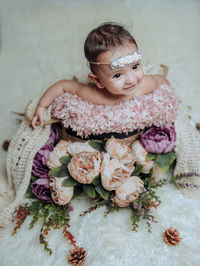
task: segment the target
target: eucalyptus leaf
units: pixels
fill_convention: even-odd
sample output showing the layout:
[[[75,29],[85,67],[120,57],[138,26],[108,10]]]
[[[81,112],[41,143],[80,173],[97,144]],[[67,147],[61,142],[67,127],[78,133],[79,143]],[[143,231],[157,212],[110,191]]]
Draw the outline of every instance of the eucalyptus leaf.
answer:
[[[69,163],[72,157],[70,156],[63,156],[60,158],[60,162],[63,163],[61,164],[67,166]]]
[[[164,172],[162,173],[166,173],[168,170],[170,166],[174,161],[176,158],[176,156],[174,152],[167,152],[169,153],[162,154],[158,154],[156,160],[156,161],[158,165],[161,169]]]
[[[69,176],[70,177],[67,177],[63,180],[62,185],[64,187],[73,187],[77,185],[78,183],[76,180]]]
[[[88,144],[93,148],[96,150],[100,151],[100,152],[104,150],[104,144],[100,142],[93,140],[94,141],[89,141]]]
[[[91,184],[87,185],[83,185],[83,190],[86,195],[91,198],[95,198],[96,196],[96,191],[94,185],[89,185]]]
[[[49,175],[55,177],[64,177],[69,175],[69,173],[67,167],[64,165],[61,166],[56,168],[55,168],[49,171]]]
[[[97,186],[101,184],[100,175],[101,174],[98,175],[94,178],[93,183],[96,187]]]
[[[96,186],[95,187],[96,190],[101,197],[102,198],[106,200],[108,200],[110,192],[109,194],[109,191],[105,190],[102,186],[100,183],[100,185]]]
[[[148,153],[146,157],[146,160],[155,160],[156,159],[158,154],[154,153]]]

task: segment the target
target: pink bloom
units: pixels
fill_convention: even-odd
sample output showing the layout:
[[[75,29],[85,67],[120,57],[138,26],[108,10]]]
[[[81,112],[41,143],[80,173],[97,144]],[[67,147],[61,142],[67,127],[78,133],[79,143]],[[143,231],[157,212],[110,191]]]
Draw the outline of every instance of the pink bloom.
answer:
[[[166,153],[173,150],[174,146],[175,146],[176,134],[175,129],[173,125],[169,126],[171,127],[154,127],[156,126],[151,127],[145,131],[145,132],[140,135],[140,140],[145,149],[149,152],[156,153]]]

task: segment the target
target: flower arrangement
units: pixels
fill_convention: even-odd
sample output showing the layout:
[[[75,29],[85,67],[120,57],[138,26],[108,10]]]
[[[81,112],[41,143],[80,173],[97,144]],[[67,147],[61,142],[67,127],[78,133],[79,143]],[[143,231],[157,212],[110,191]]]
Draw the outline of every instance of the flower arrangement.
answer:
[[[173,152],[176,136],[173,124],[169,127],[152,127],[147,129],[140,134],[140,138],[129,145],[113,137],[107,140],[99,141],[71,142],[59,139],[58,131],[55,125],[51,129],[51,133],[49,138],[45,144],[37,153],[34,158],[33,163],[31,180],[27,193],[32,199],[27,203],[20,205],[16,213],[16,225],[13,232],[13,236],[24,222],[27,216],[31,216],[32,220],[30,224],[31,229],[39,219],[43,220],[39,239],[45,250],[51,254],[52,252],[47,242],[46,237],[51,229],[61,229],[64,236],[74,247],[68,256],[68,261],[75,265],[79,265],[83,264],[86,258],[86,252],[83,248],[79,248],[76,244],[74,237],[69,231],[70,225],[70,212],[74,210],[70,202],[75,197],[81,193],[83,193],[93,201],[93,205],[87,210],[79,215],[83,216],[101,206],[106,206],[107,209],[106,214],[128,207],[131,211],[132,230],[136,231],[141,219],[146,219],[148,227],[148,231],[151,232],[151,222],[156,222],[155,218],[151,213],[151,209],[159,207],[160,201],[155,190],[167,181],[164,179],[156,182],[154,176],[154,164],[157,164],[164,174],[176,159],[175,153]]]

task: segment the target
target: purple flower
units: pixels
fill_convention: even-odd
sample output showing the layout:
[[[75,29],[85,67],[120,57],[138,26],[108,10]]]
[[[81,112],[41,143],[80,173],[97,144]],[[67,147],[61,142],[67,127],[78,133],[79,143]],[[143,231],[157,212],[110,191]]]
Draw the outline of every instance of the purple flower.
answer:
[[[35,196],[43,202],[46,203],[51,203],[53,202],[51,196],[51,194],[49,186],[49,180],[46,178],[40,178],[31,184],[32,191]]]
[[[148,129],[140,135],[140,140],[145,149],[149,152],[154,153],[166,153],[173,150],[174,146],[175,146],[176,134],[175,129],[173,125],[169,126],[171,127],[157,127],[153,126]]]
[[[46,163],[49,157],[50,152],[53,150],[53,146],[55,142],[58,138],[59,136],[57,128],[53,125],[51,128],[50,136],[44,145],[36,154],[33,160],[32,174],[35,176],[42,178],[48,178],[48,175],[49,169],[46,165]]]

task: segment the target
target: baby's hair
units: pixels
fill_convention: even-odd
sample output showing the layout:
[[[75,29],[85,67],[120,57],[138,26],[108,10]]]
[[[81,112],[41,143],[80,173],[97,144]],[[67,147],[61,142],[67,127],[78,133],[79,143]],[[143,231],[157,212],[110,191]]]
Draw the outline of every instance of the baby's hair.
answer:
[[[135,40],[131,35],[125,28],[125,27],[116,23],[112,22],[107,22],[102,24],[98,27],[92,30],[88,35],[85,42],[84,47],[85,56],[89,62],[96,62],[97,58],[100,54],[109,50],[112,48],[115,48],[119,46],[122,46],[127,43],[132,43],[138,48]],[[90,68],[93,73],[95,73],[95,71],[98,67],[98,66],[90,63]]]

